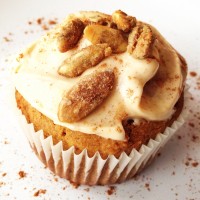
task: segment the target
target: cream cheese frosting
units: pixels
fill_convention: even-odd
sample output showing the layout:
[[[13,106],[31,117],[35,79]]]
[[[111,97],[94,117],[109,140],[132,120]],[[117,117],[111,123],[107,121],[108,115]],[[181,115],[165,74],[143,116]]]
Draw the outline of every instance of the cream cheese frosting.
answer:
[[[182,72],[181,62],[177,53],[160,34],[156,29],[152,27],[153,31],[157,38],[154,44],[154,49],[155,59],[144,59],[142,60],[134,58],[127,52],[112,55],[106,58],[96,66],[87,70],[79,76],[74,78],[67,78],[58,74],[57,70],[62,63],[74,53],[83,48],[92,44],[83,36],[78,43],[77,47],[64,53],[60,52],[57,47],[56,37],[59,30],[59,26],[33,44],[23,52],[23,58],[20,59],[19,64],[16,69],[15,80],[15,84],[16,88],[31,105],[46,116],[54,121],[54,123],[68,128],[75,131],[80,131],[87,134],[95,134],[106,138],[110,138],[114,140],[125,140],[125,133],[122,124],[123,119],[131,118],[137,121],[141,119],[156,121],[171,119],[170,118],[174,112],[174,106],[179,98],[182,91],[184,78]],[[114,69],[117,75],[114,88],[110,96],[94,111],[85,118],[77,122],[69,123],[59,121],[57,114],[60,101],[65,93],[70,90],[73,85],[78,83],[82,77],[97,70],[106,69]]]

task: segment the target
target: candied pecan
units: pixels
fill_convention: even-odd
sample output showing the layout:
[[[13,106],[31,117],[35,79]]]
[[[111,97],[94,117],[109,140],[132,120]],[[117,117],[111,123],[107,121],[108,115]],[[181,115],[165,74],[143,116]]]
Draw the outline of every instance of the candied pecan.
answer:
[[[130,32],[133,27],[136,26],[136,18],[131,16],[129,16],[125,13],[120,10],[115,11],[112,15],[112,19],[113,21],[117,26],[117,28],[125,32]]]
[[[106,44],[98,44],[96,45],[92,45],[80,50],[69,58],[63,62],[63,64],[59,67],[58,72],[61,75],[68,77],[75,77],[81,74],[86,70],[97,65],[99,63],[106,57],[110,55],[111,55],[112,51],[110,47]]]
[[[127,47],[127,41],[120,30],[116,30],[112,28],[100,25],[90,25],[86,27],[84,31],[84,36],[94,44],[107,43],[111,48],[114,54],[115,53],[121,53],[126,51]]]
[[[82,21],[76,18],[73,18],[68,21],[67,22],[61,29],[59,33],[57,38],[59,51],[63,53],[69,50],[70,49],[74,48],[74,47],[78,42],[82,34],[84,29],[84,25]]]
[[[150,26],[144,24],[140,24],[135,27],[134,27],[129,35],[128,41],[128,45],[127,49],[129,53],[133,55],[135,58],[142,59],[149,57],[151,57],[152,47],[154,40],[155,39],[152,31],[150,27]]]
[[[69,92],[68,91],[66,95],[64,95],[59,105],[58,112],[58,117],[60,121],[72,123],[70,122],[76,122],[86,117],[105,100],[109,95],[114,85],[115,76],[113,71],[109,70],[111,71],[105,70],[107,71],[103,71],[95,72],[91,74],[86,76],[75,85],[73,86]]]

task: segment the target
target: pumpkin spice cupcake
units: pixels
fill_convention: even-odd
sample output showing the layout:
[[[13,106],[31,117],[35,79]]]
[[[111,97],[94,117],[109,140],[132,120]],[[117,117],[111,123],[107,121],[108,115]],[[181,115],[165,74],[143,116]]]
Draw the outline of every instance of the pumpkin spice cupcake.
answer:
[[[26,134],[31,146],[43,163],[58,175],[76,183],[92,185],[99,184],[103,185],[121,182],[132,177],[151,161],[157,152],[184,122],[185,97],[184,90],[187,71],[187,65],[184,59],[164,38],[153,26],[140,21],[119,10],[110,15],[104,14],[99,12],[87,11],[69,15],[64,21],[24,51],[19,61],[19,65],[16,69],[15,80],[16,93],[15,93],[17,105],[25,118],[19,114]]]

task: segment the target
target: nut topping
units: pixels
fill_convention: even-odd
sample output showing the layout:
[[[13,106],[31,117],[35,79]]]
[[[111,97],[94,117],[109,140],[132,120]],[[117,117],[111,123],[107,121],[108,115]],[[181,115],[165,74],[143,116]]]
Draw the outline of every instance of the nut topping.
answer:
[[[96,44],[107,43],[111,48],[114,54],[115,53],[121,53],[126,51],[127,45],[127,41],[123,36],[121,32],[121,31],[110,28],[105,26],[99,25],[90,25],[85,28],[84,33],[85,37],[89,40],[94,44]]]
[[[78,121],[85,117],[101,104],[108,96],[110,93],[114,85],[114,82],[115,76],[113,71],[99,71],[86,76],[71,88],[71,90],[64,96],[63,97],[59,105],[58,112],[58,117],[60,121],[65,122],[69,122],[69,123]]]
[[[81,11],[78,16],[84,24],[85,26],[93,24],[97,24],[106,26],[111,27],[115,24],[112,21],[112,17],[109,15],[95,11]]]
[[[57,41],[58,41],[58,45],[59,51],[63,53],[74,47],[78,42],[83,32],[84,26],[84,25],[80,19],[75,18],[70,20],[69,20],[64,27],[62,27],[61,31],[59,33]]]
[[[58,73],[61,75],[68,77],[75,77],[81,74],[86,70],[97,65],[99,63],[106,57],[110,55],[111,55],[112,51],[110,47],[109,48],[107,44],[99,44],[95,45],[92,45],[82,49],[63,62],[63,63],[58,70]]]
[[[138,25],[132,29],[132,31],[129,35],[128,41],[128,45],[127,49],[129,53],[133,55],[133,57],[140,59],[145,59],[143,58],[151,57],[151,51],[152,45],[154,41],[154,37],[153,33],[151,29],[148,25],[140,24]]]
[[[117,28],[125,32],[127,32],[131,31],[131,30],[136,24],[136,18],[131,16],[129,16],[125,13],[120,10],[115,11],[112,15],[112,18],[113,22],[117,25]]]

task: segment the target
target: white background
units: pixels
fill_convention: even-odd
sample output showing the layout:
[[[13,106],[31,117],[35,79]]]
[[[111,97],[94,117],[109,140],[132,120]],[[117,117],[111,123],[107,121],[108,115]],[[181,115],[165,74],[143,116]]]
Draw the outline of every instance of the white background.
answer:
[[[200,199],[200,119],[200,96],[197,84],[200,80],[200,6],[197,0],[169,0],[165,1],[155,0],[148,1],[142,0],[98,0],[70,0],[45,0],[41,1],[37,0],[32,1],[24,0],[0,0],[0,199],[51,199],[55,200],[60,199],[132,199],[164,200],[167,199],[171,200],[176,199],[185,200]],[[108,13],[112,13],[115,9],[120,9],[134,16],[143,21],[150,23],[156,27],[179,52],[186,58],[189,68],[189,72],[193,71],[197,72],[197,77],[188,76],[188,81],[194,100],[190,101],[191,106],[187,122],[180,130],[167,144],[155,161],[136,178],[116,186],[115,192],[112,196],[107,194],[108,186],[97,186],[93,187],[81,186],[76,189],[65,180],[55,176],[45,168],[36,157],[30,148],[26,139],[21,130],[12,108],[14,101],[14,88],[12,84],[12,79],[10,75],[15,55],[45,32],[35,21],[39,18],[44,17],[44,23],[48,24],[48,20],[56,18],[60,21],[68,14],[81,10],[97,10]],[[46,189],[46,193],[34,198],[33,194],[40,189]],[[26,173],[26,177],[20,179],[18,172],[21,170]],[[28,25],[28,21],[33,22],[33,25]],[[11,41],[5,42],[5,37]],[[196,167],[191,164],[199,163]],[[149,189],[150,190],[144,185],[149,184]],[[194,127],[188,124],[193,123]],[[27,30],[28,34],[24,34]],[[89,187],[89,191],[85,190]]]

